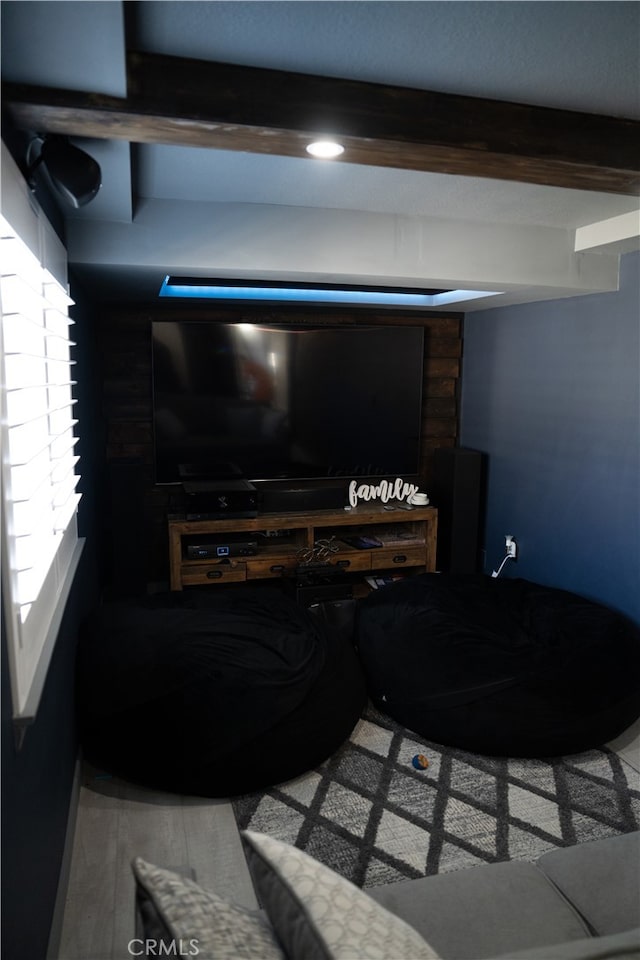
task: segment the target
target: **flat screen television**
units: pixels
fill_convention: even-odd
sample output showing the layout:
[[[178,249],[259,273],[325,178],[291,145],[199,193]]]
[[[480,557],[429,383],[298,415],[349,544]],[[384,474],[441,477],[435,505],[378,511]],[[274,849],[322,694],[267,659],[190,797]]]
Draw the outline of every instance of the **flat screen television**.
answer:
[[[409,477],[418,474],[423,370],[423,329],[418,326],[302,326],[202,320],[189,321],[152,321],[154,446],[156,482],[163,483],[242,477],[250,481],[294,481],[344,478]]]

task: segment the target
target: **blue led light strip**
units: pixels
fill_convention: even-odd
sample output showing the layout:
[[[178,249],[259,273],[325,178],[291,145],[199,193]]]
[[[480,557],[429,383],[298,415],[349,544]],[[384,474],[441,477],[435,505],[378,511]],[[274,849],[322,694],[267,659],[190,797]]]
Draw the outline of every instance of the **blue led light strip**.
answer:
[[[159,292],[159,297],[205,299],[233,301],[260,301],[376,305],[419,307],[428,307],[498,295],[496,291],[478,291],[466,290],[446,291],[436,294],[423,294],[412,292],[354,289],[327,289],[316,287],[241,286],[237,285],[169,283],[170,277],[166,276]]]

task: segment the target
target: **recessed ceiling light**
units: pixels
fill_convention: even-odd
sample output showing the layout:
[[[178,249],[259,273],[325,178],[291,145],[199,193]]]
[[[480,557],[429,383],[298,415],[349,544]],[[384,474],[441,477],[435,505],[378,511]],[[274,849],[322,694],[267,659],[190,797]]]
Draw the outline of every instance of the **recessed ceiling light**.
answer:
[[[317,158],[330,159],[334,158],[340,155],[344,152],[344,147],[340,144],[334,141],[326,140],[318,140],[307,145],[306,149],[308,153]]]

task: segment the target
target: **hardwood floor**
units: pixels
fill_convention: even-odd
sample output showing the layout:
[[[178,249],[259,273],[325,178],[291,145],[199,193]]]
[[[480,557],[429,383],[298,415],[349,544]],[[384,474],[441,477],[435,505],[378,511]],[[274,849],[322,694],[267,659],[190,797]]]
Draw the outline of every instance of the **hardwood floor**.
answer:
[[[70,876],[58,960],[131,960],[127,945],[135,935],[134,906],[134,883],[130,864],[134,856],[140,856],[154,863],[195,877],[201,885],[254,909],[257,903],[243,854],[230,802],[159,793],[112,778],[106,778],[98,771],[85,765],[76,824]]]
[[[58,960],[131,960],[127,945],[135,935],[134,902],[134,884],[130,864],[133,856],[141,856],[152,862],[193,876],[203,886],[253,909],[257,904],[229,801],[161,794],[104,775],[85,764],[76,825],[70,875]],[[639,719],[631,728],[609,745],[629,764],[640,771],[640,723]]]

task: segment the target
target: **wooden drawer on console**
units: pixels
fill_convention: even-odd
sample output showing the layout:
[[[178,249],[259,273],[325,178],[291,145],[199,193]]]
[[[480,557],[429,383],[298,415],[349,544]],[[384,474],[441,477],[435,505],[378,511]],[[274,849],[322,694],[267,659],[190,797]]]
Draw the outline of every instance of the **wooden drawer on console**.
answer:
[[[183,586],[243,581],[247,579],[246,563],[242,562],[234,565],[223,563],[202,564],[182,567],[181,579]]]
[[[286,575],[291,575],[300,564],[300,560],[294,556],[289,557],[250,559],[246,561],[247,579],[270,578]]]
[[[424,544],[419,546],[402,546],[386,547],[371,553],[372,569],[378,569],[408,566],[425,566],[426,562],[426,549]]]
[[[329,559],[330,565],[338,567],[347,571],[362,571],[371,570],[371,553],[367,549],[356,553],[347,553],[341,552],[331,555]]]

